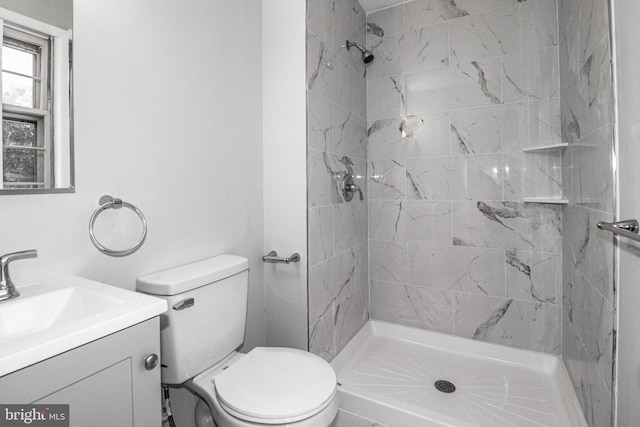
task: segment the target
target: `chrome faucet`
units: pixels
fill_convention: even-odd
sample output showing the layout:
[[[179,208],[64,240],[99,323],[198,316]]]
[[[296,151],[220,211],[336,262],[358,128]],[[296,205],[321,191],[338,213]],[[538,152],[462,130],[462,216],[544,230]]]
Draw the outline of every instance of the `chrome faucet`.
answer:
[[[359,197],[360,201],[363,201],[363,193],[361,188],[357,185],[354,182],[353,176],[348,172],[344,177],[342,183],[342,193],[344,198],[346,202],[350,202],[353,198],[355,192],[359,192]]]
[[[9,264],[13,261],[21,259],[37,257],[37,250],[28,250],[24,251],[11,253],[0,256],[0,301],[6,300],[18,297],[20,295],[11,280],[9,273]]]

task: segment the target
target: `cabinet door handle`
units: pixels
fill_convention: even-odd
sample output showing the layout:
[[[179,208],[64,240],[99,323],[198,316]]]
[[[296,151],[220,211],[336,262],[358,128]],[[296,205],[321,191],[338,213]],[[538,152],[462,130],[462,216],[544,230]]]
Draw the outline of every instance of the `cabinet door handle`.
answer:
[[[145,367],[147,370],[151,370],[155,368],[158,364],[159,360],[159,358],[157,354],[151,354],[145,358]]]

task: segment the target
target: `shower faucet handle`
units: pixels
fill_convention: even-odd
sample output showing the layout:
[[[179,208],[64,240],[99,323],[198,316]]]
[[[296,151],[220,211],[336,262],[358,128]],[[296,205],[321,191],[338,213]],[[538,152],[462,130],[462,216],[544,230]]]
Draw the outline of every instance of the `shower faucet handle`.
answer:
[[[353,176],[350,174],[346,174],[343,179],[342,184],[342,191],[344,199],[348,202],[352,200],[355,192],[358,192],[360,201],[364,200],[362,189],[357,185],[354,182]]]
[[[357,185],[355,184],[351,184],[347,189],[350,193],[354,193],[357,191],[359,194],[359,200],[362,201],[364,200],[363,195],[362,189]]]

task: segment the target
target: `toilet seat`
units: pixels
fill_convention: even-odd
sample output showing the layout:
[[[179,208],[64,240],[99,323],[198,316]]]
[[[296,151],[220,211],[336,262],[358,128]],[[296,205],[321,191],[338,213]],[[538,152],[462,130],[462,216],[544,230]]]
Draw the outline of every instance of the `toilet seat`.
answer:
[[[331,366],[318,356],[299,350],[288,348],[264,348],[258,347],[216,376],[213,381],[217,399],[221,407],[231,415],[239,419],[255,423],[270,424],[281,424],[303,420],[320,412],[332,402],[336,393],[336,376]]]

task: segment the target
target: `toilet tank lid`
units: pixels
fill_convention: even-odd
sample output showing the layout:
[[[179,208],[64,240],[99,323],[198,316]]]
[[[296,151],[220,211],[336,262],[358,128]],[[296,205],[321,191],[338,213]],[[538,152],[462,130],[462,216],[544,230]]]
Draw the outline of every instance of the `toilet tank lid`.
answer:
[[[137,279],[136,284],[137,290],[148,294],[157,295],[174,295],[188,291],[226,278],[249,269],[248,259],[232,255],[224,254],[211,258],[205,259],[165,270],[155,273],[143,276]]]

